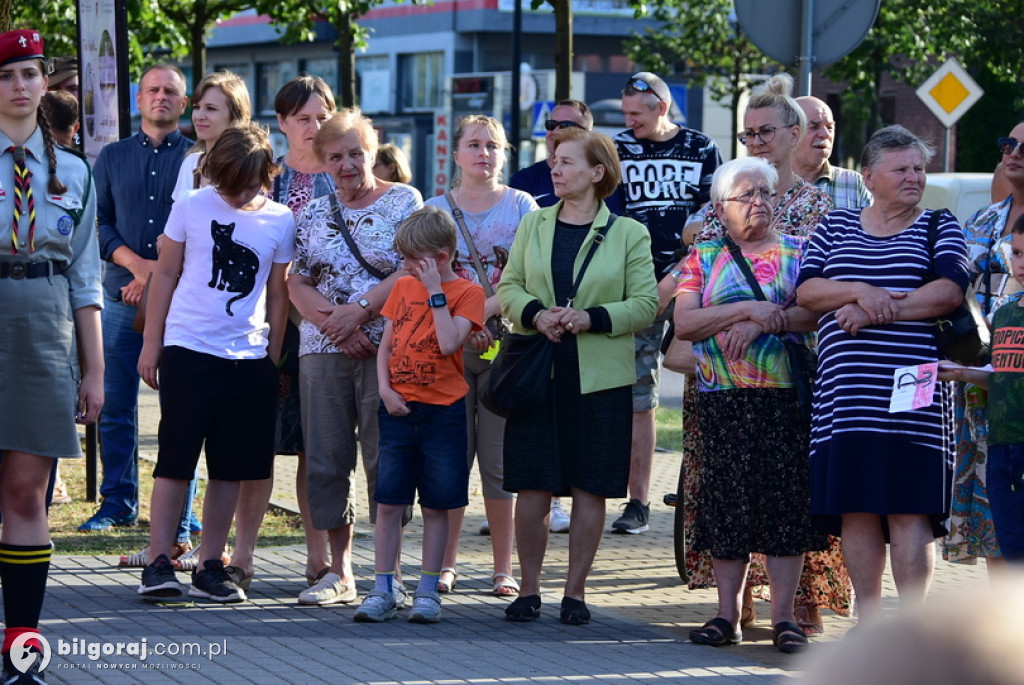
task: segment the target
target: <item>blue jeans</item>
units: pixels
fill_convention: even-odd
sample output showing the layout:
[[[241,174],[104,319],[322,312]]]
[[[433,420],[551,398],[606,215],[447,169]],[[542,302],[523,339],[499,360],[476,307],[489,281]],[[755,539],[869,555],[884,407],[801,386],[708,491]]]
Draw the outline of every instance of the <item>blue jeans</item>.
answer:
[[[986,469],[986,484],[996,536],[1004,558],[1011,562],[1024,563],[1024,442],[1007,445],[990,445]]]
[[[142,335],[132,328],[137,308],[107,297],[102,312],[102,328],[105,364],[104,386],[105,400],[98,427],[100,440],[103,475],[100,490],[105,505],[117,512],[137,512],[139,505],[138,446],[138,399],[140,378],[137,369],[138,361],[142,346]],[[179,543],[189,539],[189,521],[192,515],[192,502],[196,493],[196,482],[194,477],[190,484],[177,537]]]
[[[467,444],[466,410],[464,398],[449,406],[407,402],[411,414],[404,416],[390,416],[381,401],[378,416],[379,433],[378,446],[378,465],[375,498],[379,504],[407,505],[412,504],[417,489],[422,507],[442,510],[457,509],[468,505],[469,470],[466,458]]]

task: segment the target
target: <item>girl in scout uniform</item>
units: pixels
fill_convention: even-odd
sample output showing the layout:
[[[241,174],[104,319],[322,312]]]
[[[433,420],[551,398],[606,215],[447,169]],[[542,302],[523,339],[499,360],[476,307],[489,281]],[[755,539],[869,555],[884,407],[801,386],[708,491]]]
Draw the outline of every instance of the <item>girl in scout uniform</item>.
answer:
[[[95,203],[90,170],[85,161],[56,145],[40,101],[47,88],[48,62],[44,59],[42,38],[36,30],[18,30],[0,34],[0,362],[5,370],[0,389],[0,512],[4,521],[0,535],[0,584],[3,594],[5,628],[2,649],[5,682],[42,682],[37,673],[43,644],[35,640],[47,579],[51,550],[45,503],[45,495],[53,459],[81,456],[76,425],[96,422],[103,404],[103,361],[100,322],[101,293],[99,256],[95,230]],[[82,364],[74,357],[75,339]]]

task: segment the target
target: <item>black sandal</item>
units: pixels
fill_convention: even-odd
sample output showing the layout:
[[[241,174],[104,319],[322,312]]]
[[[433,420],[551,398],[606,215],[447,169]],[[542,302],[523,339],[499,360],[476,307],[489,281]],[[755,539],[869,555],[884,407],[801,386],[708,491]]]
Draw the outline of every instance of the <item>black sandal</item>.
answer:
[[[705,623],[701,628],[693,630],[689,633],[689,640],[694,643],[717,647],[740,644],[742,640],[742,632],[733,628],[732,624],[727,620],[721,617],[717,617]]]
[[[808,646],[808,641],[806,635],[800,626],[795,623],[786,621],[775,624],[773,628],[773,643],[778,650],[783,653],[790,654],[801,652]]]
[[[514,622],[528,622],[536,619],[540,617],[541,597],[539,595],[520,596],[513,601],[505,610],[505,616],[506,620]]]
[[[590,622],[591,615],[589,610],[583,601],[566,596],[562,598],[560,617],[560,622],[567,625],[584,625]]]

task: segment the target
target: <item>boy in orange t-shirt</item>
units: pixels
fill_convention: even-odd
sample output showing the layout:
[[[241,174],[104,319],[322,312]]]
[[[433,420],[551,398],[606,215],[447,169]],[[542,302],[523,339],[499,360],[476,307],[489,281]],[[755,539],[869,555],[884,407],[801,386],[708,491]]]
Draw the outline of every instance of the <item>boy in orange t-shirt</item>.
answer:
[[[394,562],[399,552],[402,514],[418,490],[424,525],[421,576],[409,617],[410,622],[438,623],[441,601],[437,587],[449,533],[448,510],[468,506],[468,480],[465,396],[469,390],[464,378],[462,347],[471,331],[482,329],[485,294],[480,286],[457,276],[450,266],[456,250],[456,228],[449,214],[430,206],[414,212],[396,231],[395,246],[411,276],[401,277],[395,284],[381,313],[387,320],[378,353],[379,411],[379,451],[376,489],[377,515],[375,527],[375,585],[354,616],[355,621],[381,622],[397,616],[393,592]]]

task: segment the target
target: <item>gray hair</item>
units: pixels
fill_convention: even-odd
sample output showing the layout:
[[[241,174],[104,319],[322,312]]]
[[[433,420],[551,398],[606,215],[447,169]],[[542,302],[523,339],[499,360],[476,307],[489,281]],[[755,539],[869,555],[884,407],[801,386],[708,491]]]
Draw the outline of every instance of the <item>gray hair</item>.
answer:
[[[901,125],[890,125],[875,132],[869,139],[862,152],[861,162],[862,168],[874,168],[878,163],[885,152],[912,148],[917,149],[921,154],[925,165],[934,157],[934,148],[922,139]]]
[[[710,199],[712,203],[724,202],[733,192],[740,176],[753,174],[761,176],[768,184],[771,190],[774,191],[778,181],[778,171],[765,160],[759,157],[741,157],[725,163],[718,167],[713,175],[710,193]]]
[[[800,126],[801,136],[806,130],[806,114],[796,101],[792,97],[793,79],[788,73],[780,73],[772,77],[766,84],[765,91],[754,96],[749,99],[746,111],[767,108],[771,108],[776,110],[784,126]]]

